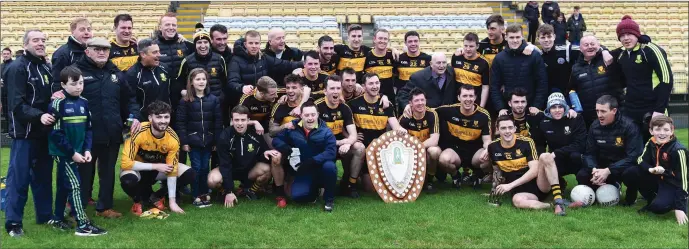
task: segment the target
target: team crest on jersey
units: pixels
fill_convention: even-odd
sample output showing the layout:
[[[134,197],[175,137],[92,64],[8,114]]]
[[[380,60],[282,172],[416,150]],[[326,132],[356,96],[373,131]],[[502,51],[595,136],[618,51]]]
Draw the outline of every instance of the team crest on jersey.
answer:
[[[118,80],[117,76],[114,74],[112,75],[111,76],[111,81],[114,83],[116,83]]]
[[[135,53],[133,48],[130,48],[130,55],[133,55]]]
[[[641,54],[637,55],[635,62],[635,63],[639,64],[642,63],[641,55],[639,55]]]
[[[473,67],[473,71],[478,71],[479,66],[478,65],[474,65]]]
[[[516,149],[516,156],[523,156],[523,155],[520,149]]]
[[[177,53],[178,57],[183,57],[184,55],[182,50],[177,50]]]
[[[211,73],[210,73],[212,77],[216,77],[217,75],[217,73],[216,68],[211,68]]]
[[[387,59],[387,64],[392,64],[391,61],[391,59]]]
[[[248,152],[252,152],[254,151],[254,147],[253,144],[248,144],[247,149]]]
[[[508,160],[512,160],[512,156],[510,152],[505,152],[505,158]]]
[[[623,137],[617,137],[615,142],[615,146],[622,147],[620,146],[624,146],[624,142],[622,138]]]
[[[668,161],[668,156],[666,152],[663,152],[662,156],[662,160],[664,161]]]
[[[606,71],[604,65],[603,67],[602,65],[598,67],[597,71],[599,75],[605,74]]]
[[[571,134],[570,128],[569,126],[565,126],[564,129],[564,134],[567,135]]]
[[[565,63],[565,59],[563,58],[558,58],[557,62],[559,63],[557,64],[564,64]]]
[[[425,61],[423,60],[421,61],[420,62],[421,67],[425,67]]]
[[[160,74],[161,81],[167,81],[166,75],[163,73]]]
[[[342,116],[341,111],[338,111],[337,114],[337,116]]]
[[[479,123],[479,121],[478,120],[474,120],[473,123],[473,125],[474,127],[478,127]]]
[[[80,112],[82,115],[85,111],[85,109],[82,105],[80,108]]]
[[[423,123],[424,127],[425,126],[429,125],[427,124],[427,120],[424,120]]]

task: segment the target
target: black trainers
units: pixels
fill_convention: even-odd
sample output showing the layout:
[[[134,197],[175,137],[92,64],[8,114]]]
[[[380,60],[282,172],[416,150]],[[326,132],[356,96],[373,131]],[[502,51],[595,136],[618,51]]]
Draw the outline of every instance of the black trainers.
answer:
[[[422,191],[426,193],[432,194],[437,192],[437,189],[434,187],[432,182],[425,182]],[[426,179],[429,180],[431,179]]]
[[[212,205],[210,196],[208,195],[202,195],[196,198],[195,199],[192,204],[196,207],[199,208],[203,208],[208,207]]]
[[[250,189],[245,189],[242,191],[242,195],[246,197],[249,200],[256,200],[260,199],[256,193]]]
[[[452,182],[453,187],[456,189],[460,189],[462,184],[462,178],[460,177],[456,178],[458,179],[453,179]]]
[[[330,200],[331,201],[326,201],[324,207],[324,211],[328,212],[332,212],[334,207],[334,201]]]
[[[19,238],[23,236],[24,234],[23,228],[22,228],[20,224],[13,223],[15,224],[10,224],[9,229],[8,227],[7,232],[10,237]]]
[[[53,228],[62,231],[67,231],[71,229],[72,227],[63,220],[58,220],[50,219],[47,224],[52,225]]]
[[[360,195],[357,189],[356,190],[356,186],[349,186],[347,190],[345,192],[345,196],[347,196],[354,199],[360,198]]]
[[[75,235],[80,236],[98,236],[107,234],[107,231],[103,229],[99,228],[95,226],[90,223],[85,224],[77,227],[75,233]]]

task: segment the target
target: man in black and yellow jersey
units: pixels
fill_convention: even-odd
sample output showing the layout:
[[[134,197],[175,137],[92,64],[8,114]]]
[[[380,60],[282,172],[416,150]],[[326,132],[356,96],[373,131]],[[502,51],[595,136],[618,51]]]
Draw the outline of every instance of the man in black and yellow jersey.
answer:
[[[399,74],[395,83],[395,90],[398,91],[410,80],[411,75],[431,65],[431,56],[420,51],[420,36],[418,32],[414,31],[408,31],[405,35],[405,44],[407,48],[407,52],[400,55],[399,58],[399,63],[398,70]]]
[[[491,140],[490,117],[487,111],[475,103],[476,96],[474,88],[469,85],[462,85],[458,92],[459,104],[441,106],[435,109],[438,115],[441,133],[440,146],[443,150],[439,158],[439,166],[442,171],[451,175],[453,180],[453,184],[456,189],[461,187],[462,178],[458,171],[461,168],[474,170],[471,181],[475,188],[479,186],[485,170],[490,166],[486,149]]]
[[[545,114],[535,107],[531,107],[527,110],[528,103],[527,100],[527,91],[522,88],[516,88],[508,94],[508,105],[511,110],[507,113],[514,120],[516,128],[516,134],[524,137],[528,137],[534,140],[537,150],[539,154],[545,152],[545,148],[543,136],[538,127],[540,123],[544,118]],[[575,113],[574,117],[576,117]]]
[[[487,109],[489,93],[489,83],[490,65],[487,59],[477,53],[478,37],[475,33],[468,33],[464,38],[464,50],[462,55],[453,55],[452,57],[451,64],[454,69],[456,81],[461,84],[467,84],[474,87],[476,95],[476,99],[480,106]]]
[[[325,90],[325,97],[319,99],[315,101],[319,116],[331,130],[337,140],[336,144],[338,147],[338,158],[342,158],[343,176],[340,185],[340,190],[341,194],[354,198],[358,198],[359,194],[355,187],[357,182],[358,174],[351,174],[351,172],[360,172],[363,162],[365,146],[357,140],[357,136],[356,127],[354,123],[352,111],[348,105],[343,102],[342,97],[342,90],[341,77],[334,75],[329,75],[327,81],[327,86]]]
[[[555,215],[565,216],[565,206],[572,207],[582,206],[582,202],[567,203],[562,197],[558,177],[557,168],[552,164],[540,163],[534,142],[529,138],[516,135],[516,126],[511,117],[506,115],[498,117],[496,125],[500,138],[489,144],[488,150],[493,166],[495,181],[504,179],[504,183],[498,185],[491,191],[495,194],[500,195],[510,192],[512,195],[512,202],[515,207],[526,209],[541,209],[550,208],[551,204],[539,201],[547,196],[549,191],[553,194]]]
[[[335,48],[334,41],[331,36],[325,35],[318,39],[318,49],[320,65],[321,71],[326,74],[331,75],[335,75],[338,68],[339,58],[337,54],[335,54]]]
[[[291,113],[296,107],[298,109],[302,102],[304,88],[302,79],[296,75],[292,74],[286,76],[284,80],[286,93],[286,99],[284,103],[278,103],[274,104],[270,115],[269,130],[270,135],[274,136],[284,129],[293,129],[294,127],[291,121],[298,118],[298,116],[292,116]]]
[[[395,79],[394,75],[398,74],[397,73],[398,62],[394,59],[392,50],[388,48],[389,38],[389,32],[385,29],[378,29],[374,35],[374,47],[370,52],[366,54],[364,69],[366,73],[373,73],[377,74],[381,83],[381,87],[380,92],[394,102],[395,98],[394,83]]]
[[[239,105],[244,105],[250,109],[250,119],[257,121],[261,124],[262,127],[269,127],[268,124],[270,117],[270,112],[277,98],[277,84],[274,80],[267,76],[263,76],[258,80],[255,91],[250,95],[245,94],[240,98]]]
[[[410,91],[411,98],[410,103],[412,111],[412,117],[410,118],[403,116],[399,119],[400,125],[407,130],[409,134],[419,139],[422,143],[427,152],[427,169],[426,180],[424,184],[424,191],[431,193],[437,192],[432,182],[436,172],[438,159],[442,151],[438,145],[439,137],[439,131],[438,116],[436,112],[426,106],[426,97],[424,92],[420,88],[415,88]]]
[[[309,93],[315,93],[319,92],[322,93],[325,88],[326,81],[329,74],[322,73],[320,66],[319,56],[318,52],[312,50],[305,53],[304,60],[304,67],[302,70],[303,74],[302,81],[304,85],[310,89]],[[307,95],[308,98],[311,95]]]
[[[366,55],[371,51],[370,47],[363,45],[363,27],[357,24],[354,24],[349,26],[347,30],[348,40],[349,45],[339,44],[335,45],[334,48],[335,52],[339,59],[337,66],[337,71],[339,72],[348,67],[354,69],[357,74],[357,78],[361,79],[364,71],[365,59]]]
[[[110,39],[111,48],[109,58],[121,71],[125,72],[137,62],[138,56],[137,45],[136,40],[132,38],[133,28],[133,21],[131,15],[127,14],[118,14],[114,20],[114,28],[116,35],[116,37]]]
[[[387,131],[388,125],[399,134],[407,134],[406,129],[402,128],[395,116],[392,108],[385,109],[380,102],[381,97],[380,92],[381,85],[378,75],[371,73],[367,73],[363,76],[365,81],[364,88],[364,94],[349,101],[348,104],[352,111],[358,135],[357,141],[363,143],[364,146],[368,146],[373,140],[379,137]],[[368,192],[373,189],[369,178],[362,176],[365,188]],[[359,172],[352,171],[351,175],[359,175]],[[361,174],[367,174],[368,170],[363,170]]]
[[[176,190],[193,182],[195,178],[195,171],[188,166],[178,162],[178,154],[180,146],[179,138],[169,125],[171,113],[171,106],[161,101],[155,101],[147,107],[148,118],[149,122],[142,123],[141,129],[125,141],[122,152],[120,180],[121,185],[126,194],[133,199],[134,203],[131,209],[132,213],[138,216],[142,215],[142,201],[148,201],[153,194],[152,187],[157,181],[166,180],[169,206],[174,213],[185,213],[176,203]],[[153,205],[162,211],[165,207],[162,198]]]

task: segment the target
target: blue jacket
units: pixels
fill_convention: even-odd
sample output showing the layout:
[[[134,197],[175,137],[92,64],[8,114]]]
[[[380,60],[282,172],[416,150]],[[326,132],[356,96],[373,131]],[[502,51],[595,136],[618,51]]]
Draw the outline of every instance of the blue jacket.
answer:
[[[59,77],[60,73],[64,68],[73,64],[80,60],[85,54],[85,45],[80,44],[73,36],[69,36],[66,44],[61,46],[53,53],[52,58],[52,72],[54,83],[58,86],[60,85],[60,81]]]
[[[49,139],[49,149],[50,155],[71,157],[75,152],[83,155],[87,151],[91,151],[92,141],[92,133],[90,116],[90,112],[88,108],[88,102],[85,98],[78,96],[72,96],[63,90],[65,97],[64,99],[55,99],[49,107],[50,112],[55,117],[56,121],[51,132]]]
[[[312,158],[318,165],[322,165],[328,161],[335,161],[337,152],[336,139],[331,130],[327,127],[325,122],[319,119],[317,127],[310,131],[308,137],[306,136],[300,118],[292,121],[295,128],[294,130],[286,129],[282,131],[273,139],[272,143],[273,147],[284,155],[291,155],[291,148],[298,148],[300,151],[300,155],[301,163]]]
[[[527,90],[527,105],[533,107],[543,110],[547,101],[548,89],[547,75],[545,65],[541,53],[534,52],[529,55],[524,55],[523,51],[526,47],[528,43],[524,42],[516,49],[507,48],[496,55],[492,63],[490,78],[490,98],[493,103],[496,110],[509,109],[506,100],[508,95],[516,88],[520,87]],[[504,88],[504,91],[500,91]]]
[[[207,87],[206,95],[202,98],[195,97],[193,102],[184,101],[184,99],[180,100],[177,110],[176,117],[176,132],[179,136],[181,146],[186,145],[193,147],[197,147],[204,148],[215,145],[219,136],[223,128],[223,119],[221,114],[220,99],[208,91]]]

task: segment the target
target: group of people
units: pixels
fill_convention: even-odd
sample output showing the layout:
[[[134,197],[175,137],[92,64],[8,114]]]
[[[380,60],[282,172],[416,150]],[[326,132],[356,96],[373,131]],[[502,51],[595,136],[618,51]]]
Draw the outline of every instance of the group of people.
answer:
[[[524,8],[523,15],[527,22],[529,33],[527,39],[530,42],[534,42],[537,36],[537,31],[541,23],[539,20],[540,15],[543,24],[552,24],[557,37],[555,41],[556,45],[565,45],[567,41],[575,45],[579,45],[585,31],[587,30],[585,21],[581,12],[580,6],[574,6],[571,14],[567,19],[561,10],[557,2],[551,1],[545,1],[541,7],[541,10],[538,9],[539,5],[536,1],[528,1]]]
[[[665,115],[673,79],[665,52],[639,32],[639,26],[627,15],[616,28],[623,47],[613,50],[602,48],[594,36],[583,36],[580,48],[555,44],[558,35],[550,24],[540,25],[537,34],[539,48],[524,41],[519,24],[507,26],[500,15],[492,15],[486,20],[487,39],[470,32],[449,61],[443,53],[426,54],[419,50],[422,35],[415,31],[405,33],[405,53],[389,47],[389,32],[383,28],[375,31],[373,48],[362,45],[362,26],[350,25],[346,44],[338,44],[329,36],[320,37],[315,52],[286,47],[284,30],[272,29],[263,51],[260,33],[251,30],[229,47],[226,27],[214,24],[207,33],[201,26],[189,41],[177,33],[177,18],[170,12],[162,16],[154,37],[137,40],[132,36],[133,19],[125,13],[114,18],[115,37],[109,41],[92,35],[89,19],[77,18],[71,23],[69,40],[54,53],[51,65],[47,63],[44,32],[34,28],[24,34],[24,54],[8,65],[3,78],[8,90],[9,133],[12,138],[5,229],[13,237],[23,236],[22,219],[30,185],[33,192],[37,224],[47,223],[60,230],[73,229],[65,215],[65,203],[76,223],[76,235],[91,236],[107,234],[85,215],[86,205],[95,204],[97,217],[120,218],[113,205],[116,162],[122,146],[119,176],[122,189],[133,201],[130,212],[140,216],[148,207],[184,213],[178,202],[185,187],[190,186],[193,206],[206,207],[219,200],[225,208],[236,206],[240,197],[253,200],[272,192],[278,207],[285,208],[288,202],[316,202],[322,195],[325,211],[333,211],[336,194],[358,199],[360,191],[373,191],[364,155],[367,146],[388,130],[417,137],[426,149],[428,171],[422,191],[432,194],[449,175],[455,189],[467,185],[478,188],[485,182],[493,182],[493,194],[511,194],[514,207],[538,209],[553,208],[556,215],[565,215],[565,209],[582,205],[561,198],[567,183],[562,177],[574,173],[578,183],[595,187],[608,183],[627,186],[625,205],[634,204],[640,191],[649,203],[642,209],[658,213],[674,210],[679,223],[686,223],[687,178],[685,148],[673,137],[673,121]],[[57,161],[57,194],[52,196],[52,162]],[[92,198],[96,166],[100,185],[97,203]],[[344,170],[338,188],[336,163],[340,159]],[[542,202],[552,193],[553,203]]]

